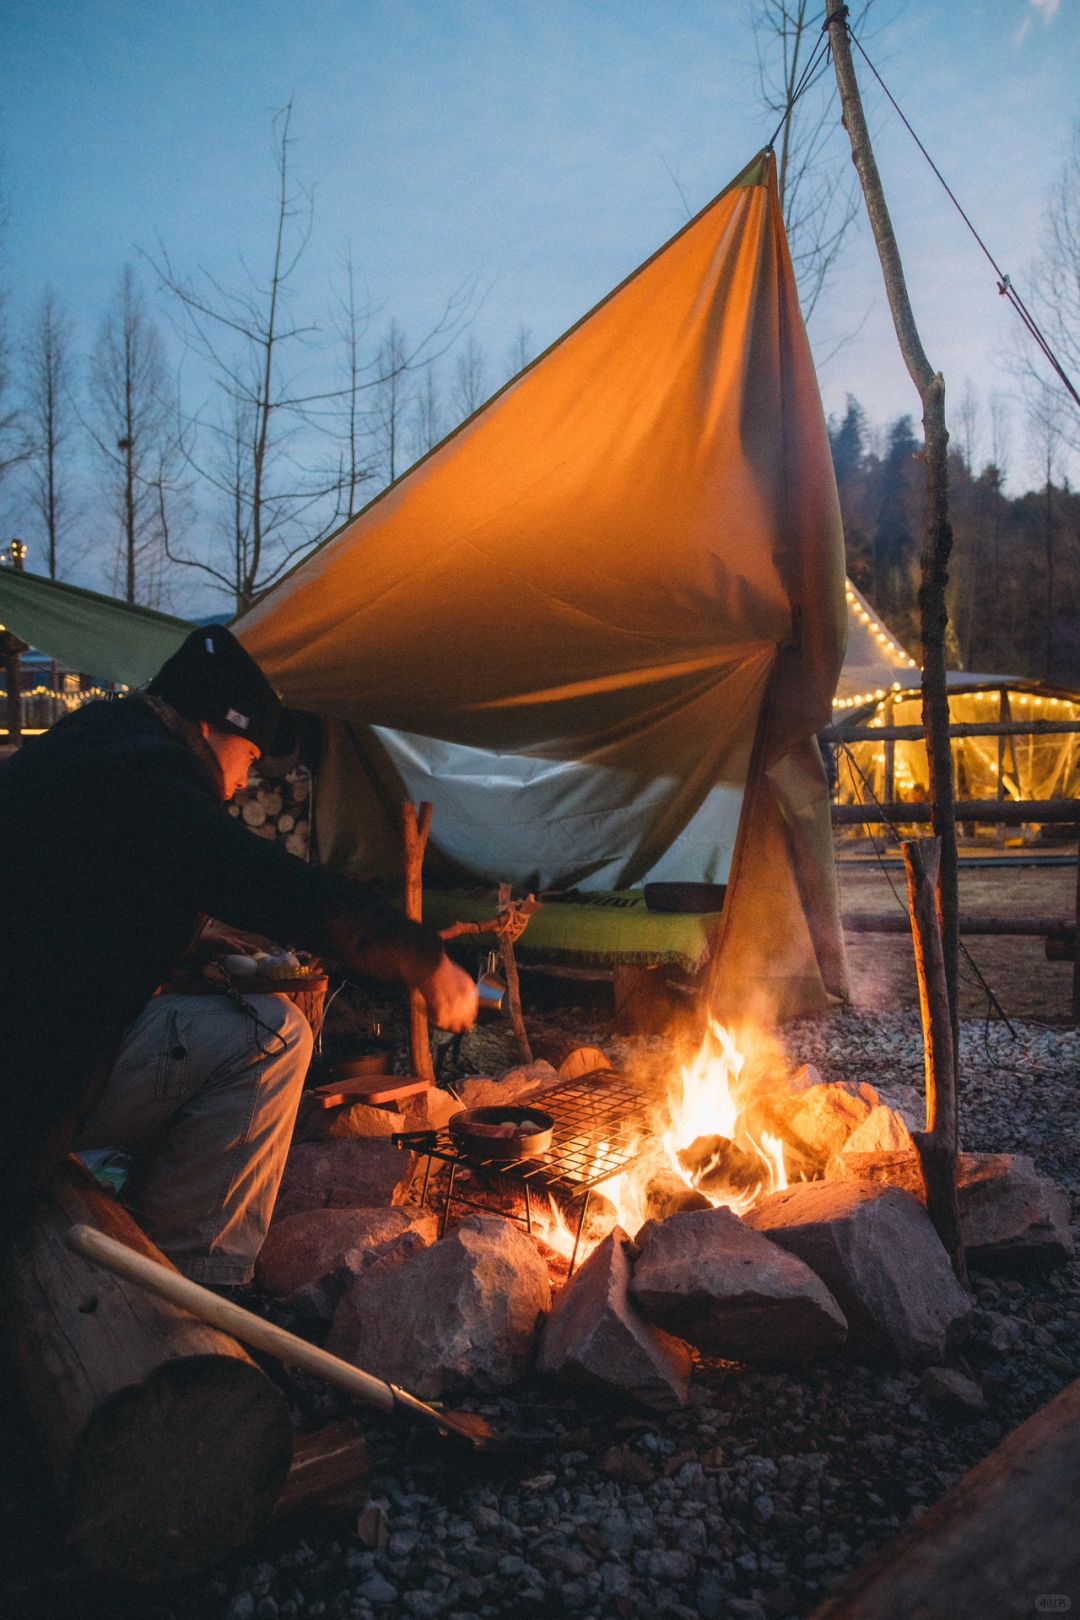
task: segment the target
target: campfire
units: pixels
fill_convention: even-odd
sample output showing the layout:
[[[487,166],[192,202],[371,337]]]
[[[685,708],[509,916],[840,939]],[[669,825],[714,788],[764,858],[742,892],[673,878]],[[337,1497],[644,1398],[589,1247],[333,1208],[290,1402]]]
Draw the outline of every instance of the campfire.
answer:
[[[698,1049],[686,1061],[676,1064],[661,1097],[647,1103],[641,1134],[630,1145],[631,1164],[613,1176],[595,1183],[594,1198],[610,1217],[607,1230],[616,1225],[632,1234],[663,1207],[725,1207],[742,1216],[766,1195],[789,1186],[782,1137],[762,1127],[750,1128],[760,1111],[755,1105],[763,1083],[765,1038],[750,1030],[743,1039],[759,1048],[759,1062],[749,1068],[733,1034],[711,1017]],[[575,1253],[576,1229],[554,1197],[534,1220],[534,1232],[548,1247],[568,1259]],[[595,1216],[582,1232],[575,1259],[579,1264],[606,1234],[604,1222]],[[605,1163],[611,1143],[600,1138],[585,1178],[591,1180],[593,1167]],[[679,1197],[680,1188],[697,1199]]]

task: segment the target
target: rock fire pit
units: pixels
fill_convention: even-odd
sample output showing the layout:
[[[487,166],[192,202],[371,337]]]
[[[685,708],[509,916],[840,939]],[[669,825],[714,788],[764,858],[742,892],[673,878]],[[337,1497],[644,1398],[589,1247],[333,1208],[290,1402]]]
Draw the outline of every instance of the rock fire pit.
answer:
[[[489,1176],[430,1151],[432,1143],[450,1142],[446,1094],[409,1099],[406,1113],[350,1107],[346,1135],[295,1145],[259,1270],[263,1288],[321,1311],[333,1351],[425,1397],[508,1389],[535,1368],[547,1378],[613,1393],[663,1412],[688,1401],[692,1352],[773,1369],[837,1355],[865,1364],[898,1367],[940,1364],[969,1328],[972,1307],[926,1214],[912,1134],[914,1094],[882,1093],[865,1081],[827,1080],[810,1064],[790,1072],[763,1039],[746,1062],[729,1033],[716,1026],[662,1094],[644,1079],[637,1114],[626,1107],[632,1077],[583,1071],[577,1056],[559,1072],[545,1062],[462,1083],[459,1094],[466,1107],[541,1106],[555,1118],[555,1163],[532,1159]],[[1022,1158],[1006,1155],[961,1156],[961,1217],[971,1265],[1005,1274],[1058,1265],[1073,1254],[1066,1196]],[[558,1153],[560,1112],[583,1093],[595,1092],[599,1110],[576,1183],[567,1182]],[[596,1166],[617,1168],[600,1179],[583,1220],[579,1184],[592,1188]],[[425,1152],[401,1154],[388,1138],[405,1130]],[[576,1246],[577,1270],[566,1276]]]

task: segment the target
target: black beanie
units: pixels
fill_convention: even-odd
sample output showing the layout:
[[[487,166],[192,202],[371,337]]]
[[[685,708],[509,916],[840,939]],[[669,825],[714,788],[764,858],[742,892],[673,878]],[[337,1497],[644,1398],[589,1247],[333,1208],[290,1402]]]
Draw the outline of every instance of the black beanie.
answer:
[[[197,721],[203,720],[218,729],[242,736],[259,748],[263,756],[283,752],[287,711],[255,661],[226,627],[211,625],[192,632],[152,679],[147,691],[162,698],[187,719]]]

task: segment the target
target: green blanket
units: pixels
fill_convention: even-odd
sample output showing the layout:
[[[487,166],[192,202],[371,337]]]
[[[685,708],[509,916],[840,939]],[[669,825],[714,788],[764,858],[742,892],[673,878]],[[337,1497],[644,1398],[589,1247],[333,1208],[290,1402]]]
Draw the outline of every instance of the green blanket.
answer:
[[[530,920],[514,951],[523,963],[547,963],[584,967],[613,967],[621,965],[664,965],[696,974],[709,959],[719,930],[720,914],[661,914],[648,910],[641,889],[584,893],[568,901],[548,901]],[[424,889],[424,920],[439,929],[460,921],[482,920],[495,916],[498,898],[492,889],[442,890]],[[489,935],[477,937],[481,946]]]

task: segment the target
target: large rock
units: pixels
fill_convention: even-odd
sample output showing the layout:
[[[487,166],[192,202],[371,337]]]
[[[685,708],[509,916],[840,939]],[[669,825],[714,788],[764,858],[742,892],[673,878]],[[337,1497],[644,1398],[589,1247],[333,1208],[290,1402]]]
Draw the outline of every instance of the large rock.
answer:
[[[692,1362],[686,1346],[639,1315],[627,1297],[630,1274],[626,1234],[617,1228],[595,1248],[558,1297],[542,1334],[538,1356],[538,1370],[569,1382],[624,1394],[653,1409],[665,1411],[685,1404],[688,1397]]]
[[[495,1391],[515,1384],[531,1366],[539,1322],[552,1303],[548,1271],[533,1242],[518,1225],[497,1216],[469,1215],[452,1234],[399,1267],[369,1266],[346,1292],[336,1314],[327,1347],[367,1370],[429,1400],[464,1389]]]
[[[303,1210],[325,1208],[383,1207],[401,1202],[409,1179],[412,1162],[387,1140],[356,1138],[322,1143],[295,1144],[289,1153],[274,1216],[279,1219]]]
[[[957,1280],[923,1206],[909,1193],[864,1182],[829,1181],[800,1184],[766,1197],[746,1216],[746,1223],[806,1263],[825,1282],[843,1310],[849,1325],[847,1352],[851,1357],[906,1365],[943,1361],[948,1347],[968,1323],[972,1305]]]
[[[359,1272],[363,1253],[374,1251],[408,1231],[415,1232],[423,1247],[433,1243],[437,1234],[437,1220],[433,1213],[411,1209],[388,1207],[380,1209],[325,1209],[301,1211],[273,1222],[256,1262],[256,1276],[261,1286],[273,1294],[289,1294],[343,1266]]]
[[[1069,1227],[1070,1208],[1067,1194],[1049,1179],[1039,1175],[1031,1159],[1024,1156],[964,1153],[958,1156],[958,1200],[966,1259],[977,1270],[1021,1274],[1062,1264],[1073,1256],[1076,1247]],[[830,1174],[901,1188],[923,1200],[925,1195],[917,1155],[913,1152],[845,1153],[830,1166]]]
[[[814,1175],[822,1172],[830,1159],[842,1152],[852,1134],[870,1115],[878,1105],[878,1097],[872,1086],[864,1083],[840,1081],[812,1084],[798,1090],[787,1089],[771,1092],[760,1101],[766,1127],[783,1138],[788,1174]]]
[[[554,1067],[544,1059],[532,1063],[510,1070],[497,1079],[475,1076],[461,1081],[456,1087],[464,1107],[469,1109],[488,1106],[525,1106],[558,1084],[558,1074]]]
[[[859,1179],[847,1176],[843,1162],[855,1155],[883,1153],[914,1152],[912,1136],[904,1116],[897,1110],[888,1106],[880,1105],[875,1107],[852,1133],[839,1155],[835,1155],[829,1160],[825,1173],[828,1178]]]
[[[327,1109],[319,1105],[306,1110],[297,1127],[297,1140],[304,1142],[320,1142],[353,1138],[388,1138],[405,1127],[402,1115],[392,1108],[376,1107],[354,1102]]]
[[[647,1222],[635,1240],[640,1251],[634,1267],[630,1294],[645,1316],[656,1325],[710,1353],[732,1360],[771,1364],[804,1361],[843,1342],[847,1331],[844,1315],[828,1289],[806,1265],[756,1233],[725,1207],[677,1214],[662,1222]]]

